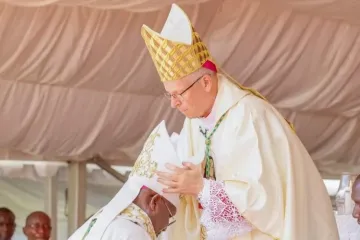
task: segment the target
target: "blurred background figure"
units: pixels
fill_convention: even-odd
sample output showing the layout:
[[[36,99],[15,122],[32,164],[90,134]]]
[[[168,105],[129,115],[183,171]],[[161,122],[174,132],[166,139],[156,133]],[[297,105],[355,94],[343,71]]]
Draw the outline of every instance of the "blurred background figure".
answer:
[[[1,207],[0,210],[0,240],[11,240],[13,236],[16,227],[15,220],[15,216],[13,212],[9,209],[5,207]]]
[[[51,235],[51,220],[49,216],[45,213],[40,211],[37,211],[32,213],[27,217],[25,226],[23,229],[23,231],[25,235],[28,240],[49,240]]]
[[[358,224],[360,224],[360,175],[358,175],[355,180],[352,187],[352,200],[354,201],[355,205],[353,211],[353,217],[357,219]]]

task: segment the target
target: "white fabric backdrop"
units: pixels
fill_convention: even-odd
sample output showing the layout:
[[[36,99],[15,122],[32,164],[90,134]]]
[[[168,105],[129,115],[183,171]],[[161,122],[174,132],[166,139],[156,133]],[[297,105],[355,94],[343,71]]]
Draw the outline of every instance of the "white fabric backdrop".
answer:
[[[59,181],[68,181],[68,164],[64,162],[36,161],[6,161],[2,160],[0,163],[0,177],[20,179],[37,180],[48,177],[57,177]],[[88,163],[86,167],[87,169],[87,182],[91,184],[104,185],[111,186],[115,186],[119,187],[120,181],[114,178],[109,174],[103,170],[98,167],[97,165]],[[126,176],[130,173],[132,167],[116,166],[110,166],[114,169],[119,173]]]
[[[140,27],[144,23],[159,30],[167,17],[169,1],[144,1],[30,0],[2,1],[0,5],[0,147],[0,159],[74,159],[83,160],[97,154],[114,163],[131,165],[139,152],[147,133],[162,119],[166,119],[171,130],[180,130],[182,117],[169,107],[168,102],[161,97],[162,89],[154,68],[140,35]],[[360,104],[360,73],[359,2],[334,0],[321,1],[269,0],[258,1],[242,0],[213,0],[198,2],[194,0],[183,6],[215,57],[218,63],[243,84],[254,87],[264,94],[285,116],[295,124],[297,131],[322,173],[338,174],[343,171],[359,172],[360,160],[359,116]],[[86,6],[62,6],[72,3]],[[108,7],[113,9],[104,10],[98,8]],[[33,6],[30,8],[17,5]]]
[[[175,2],[179,4],[196,4],[208,1],[210,0],[0,0],[2,2],[17,6],[32,7],[55,5],[66,6],[84,6],[92,8],[109,9],[121,9],[134,12],[145,12],[158,10],[167,6],[170,4]],[[269,4],[268,8],[278,9],[291,8],[298,12],[302,12],[331,19],[343,20],[350,23],[356,24],[360,24],[360,20],[358,16],[360,8],[360,2],[355,0],[309,0],[305,1],[301,0],[260,0],[265,3]]]

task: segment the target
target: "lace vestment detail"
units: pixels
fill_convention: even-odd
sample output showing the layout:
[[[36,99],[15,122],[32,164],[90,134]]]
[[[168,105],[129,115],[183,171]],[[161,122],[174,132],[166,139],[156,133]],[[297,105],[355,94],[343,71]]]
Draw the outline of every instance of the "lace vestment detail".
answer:
[[[246,219],[242,217],[235,205],[233,204],[225,191],[225,186],[223,182],[219,181],[204,179],[204,187],[198,198],[200,204],[203,209],[202,215],[200,220],[202,225],[206,228],[207,232],[207,240],[226,240],[243,235],[251,231],[252,231],[252,225],[248,223]]]

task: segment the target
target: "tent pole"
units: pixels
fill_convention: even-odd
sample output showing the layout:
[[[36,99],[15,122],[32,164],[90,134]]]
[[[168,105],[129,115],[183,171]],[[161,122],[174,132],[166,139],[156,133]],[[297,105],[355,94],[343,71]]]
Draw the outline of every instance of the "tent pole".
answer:
[[[68,237],[78,228],[84,223],[87,203],[86,198],[87,181],[87,177],[86,162],[80,162],[71,161],[69,164],[69,170],[68,193]]]
[[[57,240],[57,205],[58,201],[57,194],[57,174],[53,176],[46,177],[45,182],[45,198],[44,205],[45,211],[49,216],[51,220],[52,227],[51,234],[51,239],[53,240]]]
[[[125,183],[127,181],[127,177],[120,173],[114,169],[105,161],[99,157],[94,157],[90,162],[95,164],[103,170],[105,171],[116,179],[120,181],[121,182]]]

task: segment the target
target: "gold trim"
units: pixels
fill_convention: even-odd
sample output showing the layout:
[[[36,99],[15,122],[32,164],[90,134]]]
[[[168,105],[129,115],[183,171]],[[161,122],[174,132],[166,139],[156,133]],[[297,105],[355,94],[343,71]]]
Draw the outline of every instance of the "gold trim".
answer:
[[[130,176],[134,176],[135,175],[151,178],[154,176],[158,166],[158,163],[154,160],[151,157],[156,138],[161,136],[159,135],[157,131],[156,131],[149,136],[137,160],[136,161],[130,174]]]
[[[120,213],[120,216],[133,222],[144,228],[147,233],[148,233],[152,240],[156,240],[157,237],[151,221],[147,214],[139,207],[136,205],[132,203],[125,209]]]
[[[200,240],[206,240],[207,238],[207,232],[206,228],[202,225],[200,225]]]
[[[181,9],[187,20],[192,32],[192,42],[190,45],[171,40],[164,38],[158,33],[151,29],[144,24],[141,29],[141,35],[143,39],[156,68],[162,82],[178,80],[192,73],[201,68],[204,63],[208,60],[213,60],[204,42],[201,39],[199,34],[195,30],[185,12]]]
[[[267,102],[269,102],[261,93],[254,89],[246,87],[242,85],[238,82],[221,68],[219,68],[220,71],[224,76],[238,87],[243,90],[248,92],[262,99]],[[295,134],[296,132],[295,127],[291,122],[284,118],[284,119],[289,125],[291,129]]]

